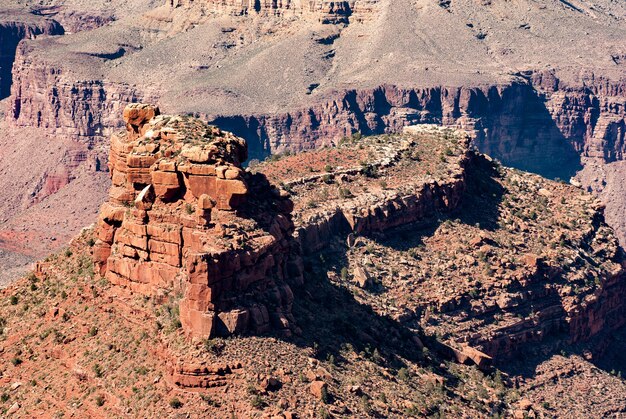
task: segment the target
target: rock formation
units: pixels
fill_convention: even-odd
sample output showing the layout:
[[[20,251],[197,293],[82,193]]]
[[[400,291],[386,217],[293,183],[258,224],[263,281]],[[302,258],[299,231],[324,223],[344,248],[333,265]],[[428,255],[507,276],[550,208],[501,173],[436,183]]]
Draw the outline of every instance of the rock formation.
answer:
[[[0,292],[1,392],[0,411],[31,417],[52,411],[81,412],[88,416],[183,414],[222,417],[225,411],[241,418],[262,410],[269,417],[332,415],[398,417],[425,416],[435,411],[471,417],[495,413],[517,417],[545,414],[607,415],[625,409],[626,384],[619,376],[623,363],[606,361],[623,353],[626,280],[626,257],[603,218],[603,204],[580,188],[508,168],[470,148],[470,136],[463,131],[425,125],[406,128],[402,134],[344,138],[335,146],[294,154],[286,153],[242,169],[247,152],[244,140],[189,116],[163,116],[155,106],[134,103],[124,109],[125,130],[112,136],[109,166],[112,186],[96,227],[87,227],[62,252],[36,264],[35,272]],[[562,399],[563,387],[589,388],[589,376],[602,387],[581,402]],[[68,391],[83,399],[80,405],[68,404]]]
[[[0,12],[0,100],[9,96],[12,80],[12,66],[15,58],[17,47],[20,41],[24,39],[34,39],[41,35],[61,35],[65,32],[63,28],[57,21],[50,19],[41,19],[34,16],[22,16],[23,18],[16,19],[10,15]]]
[[[402,134],[361,139],[345,139],[339,147],[284,156],[277,162],[266,162],[254,167],[276,181],[281,178],[294,200],[296,233],[303,253],[317,263],[317,254],[345,243],[348,263],[336,282],[345,286],[348,279],[355,288],[375,290],[385,296],[382,303],[373,295],[357,291],[363,302],[415,329],[420,328],[448,338],[439,350],[462,363],[472,363],[484,368],[491,363],[491,357],[500,362],[534,346],[546,345],[552,350],[562,344],[601,339],[626,323],[626,306],[619,297],[626,291],[626,258],[613,233],[605,223],[601,202],[577,188],[503,168],[495,170],[492,162],[470,150],[468,133],[429,126],[412,126]]]
[[[546,5],[524,0],[512,8],[505,3],[464,0],[417,3],[409,0],[385,1],[238,1],[188,0],[153,2],[134,0],[113,0],[104,4],[75,1],[45,8],[31,0],[23,0],[39,16],[52,17],[72,32],[105,24],[95,30],[52,39],[27,40],[18,46],[11,95],[5,107],[5,144],[14,137],[37,144],[28,128],[34,128],[53,146],[67,147],[68,156],[76,150],[90,161],[104,161],[111,133],[122,126],[117,116],[128,102],[160,103],[170,113],[191,113],[248,140],[250,157],[260,159],[286,150],[298,151],[332,144],[358,130],[364,134],[397,133],[407,124],[436,123],[472,131],[479,149],[512,166],[568,181],[590,158],[594,161],[580,183],[604,198],[608,223],[622,230],[623,193],[616,176],[603,173],[608,161],[622,162],[624,122],[623,40],[625,8],[620,4],[604,0],[578,11],[559,1]],[[12,196],[0,205],[0,216],[25,228],[19,218],[33,205],[66,190],[77,179],[99,180],[101,173],[82,171],[82,179],[77,168],[50,158],[51,166],[29,175],[28,186],[16,188],[9,180],[0,185]],[[20,178],[10,153],[0,156],[0,166],[7,170],[2,179]],[[589,50],[588,39],[594,39],[596,48]],[[88,214],[63,214],[80,219]],[[42,231],[55,229],[51,222]]]
[[[349,248],[356,247],[356,237],[371,237],[418,223],[428,223],[432,216],[465,208],[469,185],[489,176],[470,148],[470,137],[467,133],[423,125],[406,128],[403,135],[361,140],[347,139],[337,148],[304,153],[255,166],[256,175],[240,168],[247,155],[246,144],[241,139],[189,117],[160,116],[157,107],[130,104],[123,113],[127,131],[112,137],[110,164],[112,183],[108,202],[102,206],[94,254],[99,271],[113,283],[147,295],[163,296],[178,289],[184,293],[180,306],[182,327],[193,337],[266,332],[271,326],[286,333],[295,327],[290,312],[293,297],[288,282],[299,284],[302,273],[301,254],[313,257],[348,235]],[[474,348],[498,359],[516,353],[517,345],[541,342],[548,336],[565,332],[572,343],[624,325],[626,309],[617,297],[625,290],[623,254],[602,220],[602,205],[588,196],[567,195],[567,187],[549,189],[507,173],[506,188],[518,185],[513,202],[526,190],[536,190],[542,206],[531,212],[544,211],[551,201],[577,200],[578,218],[561,223],[579,223],[579,232],[562,228],[557,239],[603,259],[601,268],[565,262],[578,256],[526,251],[510,262],[495,249],[511,239],[505,229],[470,240],[469,269],[456,267],[469,277],[482,276],[475,268],[477,259],[494,260],[488,270],[508,286],[511,296],[494,291],[498,286],[483,282],[484,295],[478,300],[461,292],[436,296],[411,308],[417,314],[429,310],[449,322],[448,328],[456,330],[450,354],[463,362],[487,363]],[[517,315],[526,305],[534,308],[533,316],[475,326],[481,316]],[[371,287],[377,277],[368,266],[355,265],[354,280],[361,288]],[[511,210],[501,211],[502,223],[520,223],[522,231],[529,231],[529,220]],[[285,192],[270,186],[262,172],[291,192],[294,198],[293,205]],[[547,289],[536,289],[546,282],[554,285]],[[290,214],[295,204],[295,228]],[[324,165],[328,161],[337,161],[341,166]],[[597,278],[595,285],[588,285],[591,277]],[[518,246],[507,252],[519,254]],[[456,345],[473,345],[461,350]]]
[[[97,231],[98,241],[95,245],[94,258],[99,271],[113,283],[146,295],[162,296],[170,292],[182,291],[180,314],[183,328],[189,335],[202,337],[265,332],[272,328],[288,334],[294,325],[291,313],[292,292],[286,280],[298,283],[301,274],[297,248],[292,238],[291,204],[287,197],[268,183],[263,175],[252,175],[242,170],[241,163],[247,159],[247,146],[243,140],[193,118],[159,115],[158,108],[146,105],[129,105],[124,111],[126,131],[112,136],[109,166],[112,183],[108,202],[102,206]]]
[[[349,18],[356,13],[357,19],[362,18],[361,14],[370,13],[379,0],[361,0],[339,1],[317,0],[312,1],[304,0],[205,0],[198,1],[189,0],[168,0],[171,7],[204,7],[208,9],[223,10],[239,15],[259,14],[292,15],[312,15],[318,17],[322,23],[347,23]]]

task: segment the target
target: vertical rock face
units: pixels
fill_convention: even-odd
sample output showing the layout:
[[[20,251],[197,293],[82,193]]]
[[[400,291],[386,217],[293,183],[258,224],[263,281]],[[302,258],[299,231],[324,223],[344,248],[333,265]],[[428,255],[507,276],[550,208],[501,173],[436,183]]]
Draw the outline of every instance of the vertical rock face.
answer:
[[[127,85],[111,83],[100,80],[83,81],[69,80],[60,70],[48,67],[43,63],[33,63],[29,54],[31,45],[23,44],[18,47],[14,68],[14,77],[10,105],[7,115],[11,125],[20,127],[29,126],[46,129],[49,133],[71,139],[94,143],[98,140],[102,140],[116,128],[121,127],[119,119],[114,116],[121,114],[126,103],[136,101],[139,96],[135,89]]]
[[[592,75],[583,80],[583,88],[573,88],[561,82],[551,72],[542,72],[531,75],[531,84],[541,92],[546,101],[546,108],[563,136],[574,144],[576,151],[587,157],[598,158],[608,163],[618,160],[623,160],[626,155],[625,127],[626,119],[626,81],[622,80],[614,82],[603,78]]]
[[[190,0],[169,0],[169,6],[174,7],[190,7],[197,6],[229,11],[231,13],[241,15],[259,13],[282,15],[292,14],[317,16],[323,23],[345,23],[351,15],[355,14],[357,19],[361,19],[373,10],[379,0],[352,0],[346,1],[310,0],[202,0],[198,1]]]
[[[296,110],[285,114],[223,117],[215,119],[214,123],[236,133],[245,134],[250,138],[252,154],[262,154],[315,147],[357,131],[368,134],[399,132],[403,126],[419,123],[439,123],[473,131],[478,147],[484,152],[500,159],[510,165],[547,176],[568,179],[580,170],[580,155],[597,155],[608,161],[624,156],[624,124],[626,114],[622,84],[616,83],[577,89],[547,83],[548,75],[538,76],[531,82],[518,82],[501,86],[466,88],[462,87],[402,88],[390,85],[384,85],[374,89],[348,91],[305,109]]]
[[[182,291],[184,296],[180,304],[181,323],[188,334],[201,337],[279,330],[288,335],[294,323],[291,313],[292,293],[286,281],[291,277],[297,283],[301,275],[298,250],[292,237],[291,202],[261,175],[253,175],[240,168],[247,155],[247,148],[243,140],[193,118],[161,116],[157,108],[146,105],[129,105],[123,113],[127,131],[112,136],[109,166],[112,180],[109,200],[101,209],[94,255],[96,265],[111,282],[147,295],[157,295],[171,291]]]
[[[40,35],[60,35],[64,33],[63,27],[57,22],[51,19],[36,19],[31,22],[24,22],[11,20],[3,21],[0,15],[0,100],[9,96],[12,80],[11,72],[17,49],[19,43],[22,39],[33,38]]]

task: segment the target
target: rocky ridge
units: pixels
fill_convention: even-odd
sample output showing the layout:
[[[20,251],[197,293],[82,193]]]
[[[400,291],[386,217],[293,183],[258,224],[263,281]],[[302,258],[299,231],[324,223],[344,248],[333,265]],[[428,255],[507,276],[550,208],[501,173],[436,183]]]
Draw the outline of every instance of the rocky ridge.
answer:
[[[154,105],[130,105],[124,112],[126,130],[112,136],[110,167],[112,186],[96,227],[85,229],[64,252],[39,263],[34,274],[4,290],[0,311],[0,358],[8,360],[0,378],[2,412],[32,414],[49,411],[84,412],[95,418],[124,413],[140,417],[155,412],[200,414],[219,417],[261,415],[283,417],[356,416],[419,417],[438,412],[465,418],[497,413],[517,417],[589,411],[555,399],[560,389],[538,366],[538,381],[511,368],[506,358],[522,349],[528,358],[559,364],[558,376],[578,384],[577,374],[594,374],[614,394],[624,394],[623,380],[588,365],[600,356],[611,331],[623,324],[624,255],[602,217],[602,204],[578,188],[506,168],[471,150],[466,132],[430,126],[409,127],[402,135],[345,138],[336,146],[292,155],[288,153],[244,170],[240,165],[246,153],[245,141],[189,116],[163,116]],[[589,395],[603,412],[624,412],[623,398]],[[583,344],[585,359],[548,356],[556,351],[574,351]],[[43,370],[66,376],[66,380],[51,382],[46,376],[32,372]],[[47,388],[46,397],[38,397],[40,385]]]
[[[567,180],[591,160],[590,170],[578,181],[605,199],[607,220],[620,231],[623,194],[610,192],[620,186],[603,169],[609,161],[620,161],[624,147],[623,28],[624,8],[608,1],[580,2],[574,9],[559,1],[542,6],[528,1],[509,7],[498,3],[389,1],[367,2],[316,2],[305,5],[298,2],[259,2],[256,12],[255,4],[224,2],[124,2],[125,14],[115,12],[119,2],[87,8],[80,0],[67,0],[57,8],[46,9],[24,0],[37,14],[59,20],[70,33],[78,30],[69,15],[103,16],[88,27],[97,30],[19,44],[12,96],[7,102],[3,139],[8,144],[13,136],[29,142],[32,126],[41,130],[40,137],[67,148],[68,156],[76,149],[90,161],[105,161],[109,135],[122,125],[116,116],[129,101],[159,102],[168,112],[197,114],[224,129],[248,139],[251,157],[260,158],[287,150],[295,151],[333,144],[357,131],[367,134],[398,133],[406,124],[435,123],[471,130],[480,150],[521,169]],[[5,181],[5,188],[13,194],[0,209],[4,217],[15,222],[7,223],[7,238],[22,228],[39,237],[24,221],[25,212],[38,213],[42,200],[59,201],[58,191],[88,177],[94,182],[104,178],[100,172],[74,168],[69,163],[30,174],[17,173],[5,156],[6,179],[29,177],[26,191]],[[336,8],[337,25],[324,24],[328,4]],[[31,185],[50,184],[30,199]],[[598,47],[580,56],[591,38]],[[453,32],[456,42],[447,42]]]
[[[364,15],[372,12],[379,0],[366,0],[332,1],[322,0],[308,1],[296,0],[274,1],[264,1],[208,0],[199,1],[188,0],[169,0],[170,7],[199,8],[207,11],[216,10],[223,10],[236,15],[267,14],[286,16],[294,15],[315,16],[323,23],[348,23],[351,17],[361,21]]]
[[[619,301],[624,285],[626,263],[618,242],[603,220],[604,205],[579,189],[500,167],[470,151],[468,134],[425,126],[407,128],[403,137],[385,136],[363,140],[347,139],[338,148],[298,154],[256,167],[275,181],[281,180],[294,199],[296,233],[305,254],[331,248],[329,258],[347,261],[329,266],[331,278],[343,285],[349,284],[364,302],[408,325],[436,334],[461,351],[468,345],[498,359],[517,355],[522,348],[552,340],[573,342],[584,341],[624,325],[625,308]],[[334,159],[348,165],[335,168]],[[342,159],[336,158],[335,150],[342,150]],[[596,254],[603,262],[590,262]]]

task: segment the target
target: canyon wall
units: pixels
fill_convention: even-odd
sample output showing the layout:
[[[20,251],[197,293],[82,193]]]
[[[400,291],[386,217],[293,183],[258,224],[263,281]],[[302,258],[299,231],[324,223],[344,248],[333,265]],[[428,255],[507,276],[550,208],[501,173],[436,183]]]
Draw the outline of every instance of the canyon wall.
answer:
[[[204,7],[210,10],[224,10],[237,15],[244,15],[258,13],[281,15],[309,15],[317,17],[324,23],[346,23],[351,16],[361,21],[365,15],[372,12],[379,0],[352,0],[346,1],[310,0],[168,0],[170,7]]]
[[[24,39],[32,39],[40,35],[61,35],[65,32],[63,28],[57,21],[50,19],[29,19],[25,21],[13,20],[3,20],[0,15],[0,100],[9,96],[12,83],[12,66],[15,59],[16,52],[19,42]]]
[[[449,88],[443,87],[408,89],[385,85],[374,89],[349,91],[332,95],[331,99],[312,107],[279,115],[231,116],[213,118],[214,123],[249,139],[251,152],[257,158],[276,152],[310,149],[329,143],[358,131],[366,135],[400,131],[403,126],[419,123],[437,123],[473,131],[476,144],[480,150],[512,166],[554,178],[570,179],[580,168],[580,155],[599,156],[607,161],[621,159],[626,149],[623,127],[626,119],[624,83],[560,90],[555,76],[550,79],[557,85],[544,93],[540,91],[547,85],[547,76],[538,76],[531,82],[518,82],[502,86]]]
[[[622,160],[626,151],[626,81],[612,81],[591,75],[583,76],[574,87],[560,81],[552,71],[520,74],[515,81],[504,84],[469,87],[451,87],[441,86],[409,88],[392,85],[382,85],[375,88],[325,92],[311,98],[311,104],[285,112],[242,115],[200,115],[213,123],[248,140],[251,158],[262,159],[270,154],[286,151],[300,151],[332,143],[357,131],[365,135],[398,132],[403,126],[421,123],[436,123],[473,131],[476,144],[480,150],[512,166],[554,178],[569,179],[581,168],[580,157],[594,157],[606,162]],[[18,50],[14,67],[14,80],[7,117],[9,125],[40,127],[55,135],[103,143],[120,123],[115,117],[127,103],[138,101],[156,103],[163,93],[156,88],[139,87],[103,80],[78,80],[61,69],[33,59],[31,53],[34,45],[22,44]],[[186,109],[172,109],[182,113]]]
[[[101,80],[77,81],[65,76],[63,70],[48,67],[43,63],[34,63],[31,59],[29,53],[32,46],[28,44],[21,44],[17,51],[14,67],[14,80],[8,112],[8,117],[11,125],[19,127],[31,127],[44,128],[49,134],[93,144],[109,137],[115,129],[122,126],[116,116],[121,114],[126,104],[139,101],[143,98],[134,87],[125,84],[113,83]]]

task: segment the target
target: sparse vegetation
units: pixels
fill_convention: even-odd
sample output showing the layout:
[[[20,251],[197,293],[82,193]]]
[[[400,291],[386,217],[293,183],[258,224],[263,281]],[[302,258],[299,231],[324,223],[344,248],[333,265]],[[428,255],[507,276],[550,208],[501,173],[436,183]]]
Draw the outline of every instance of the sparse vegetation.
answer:
[[[177,397],[173,397],[175,398],[170,399],[169,403],[170,407],[174,409],[178,409],[182,407],[183,405],[183,403]]]

